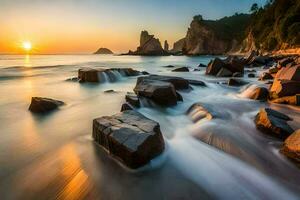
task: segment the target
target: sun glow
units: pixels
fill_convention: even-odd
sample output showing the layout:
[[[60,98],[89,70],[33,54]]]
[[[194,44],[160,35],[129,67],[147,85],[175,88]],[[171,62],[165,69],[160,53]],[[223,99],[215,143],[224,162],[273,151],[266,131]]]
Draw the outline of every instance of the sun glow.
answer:
[[[31,42],[27,41],[26,41],[22,43],[22,46],[25,51],[30,51],[32,49],[32,45]]]

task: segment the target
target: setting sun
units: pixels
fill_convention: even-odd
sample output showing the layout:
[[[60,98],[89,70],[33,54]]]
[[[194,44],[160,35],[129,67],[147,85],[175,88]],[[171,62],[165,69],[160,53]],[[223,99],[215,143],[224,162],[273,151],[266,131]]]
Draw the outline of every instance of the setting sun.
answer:
[[[26,41],[22,43],[23,49],[27,51],[31,50],[32,46],[31,42],[27,41]]]

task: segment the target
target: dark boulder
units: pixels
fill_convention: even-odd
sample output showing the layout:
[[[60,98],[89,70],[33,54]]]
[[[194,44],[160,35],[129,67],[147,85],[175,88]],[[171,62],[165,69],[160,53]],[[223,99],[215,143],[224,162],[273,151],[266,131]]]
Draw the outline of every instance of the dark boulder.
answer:
[[[230,78],[228,81],[228,85],[231,86],[242,86],[247,84],[249,83],[241,79]]]
[[[267,80],[271,80],[275,78],[270,74],[271,73],[265,72],[260,76],[259,80],[263,81]]]
[[[173,84],[169,82],[159,81],[158,80],[144,79],[144,77],[140,77],[137,82],[136,87],[135,85],[134,92],[139,96],[140,96],[148,98],[152,100],[156,103],[160,105],[167,106],[171,106],[176,105],[178,100],[175,88]]]
[[[263,87],[258,87],[256,88],[252,91],[249,93],[248,98],[255,100],[266,101],[267,101],[269,94],[269,90],[267,88]]]
[[[140,102],[138,97],[135,93],[129,92],[128,92],[125,97],[126,102],[127,102],[132,105],[136,107],[140,107]]]
[[[166,65],[168,66],[164,66],[162,67],[169,68],[174,68],[176,66],[170,65]]]
[[[173,70],[171,71],[173,72],[189,72],[189,68],[187,67],[179,67],[181,68],[177,68]]]
[[[233,74],[231,71],[226,68],[221,68],[217,74],[216,76],[219,77],[231,77]]]
[[[188,80],[189,84],[197,86],[203,86],[203,87],[207,85],[202,81],[198,80]]]
[[[219,58],[215,58],[215,59],[211,61],[208,65],[206,69],[206,74],[209,75],[217,75],[220,70],[225,67],[226,64],[220,59]]]
[[[248,78],[255,78],[257,76],[255,74],[251,73],[249,73],[248,76]]]
[[[255,120],[256,127],[264,133],[272,135],[282,139],[286,139],[292,132],[293,134],[293,129],[288,125],[287,121],[292,120],[291,118],[277,111],[273,110],[269,108],[265,108],[260,110],[258,114],[256,115]]]
[[[203,67],[204,68],[208,66],[201,63],[197,66],[199,67]]]
[[[297,130],[286,139],[284,143],[283,147],[282,147],[280,152],[282,153],[289,158],[297,162],[300,162],[300,130]]]
[[[163,137],[161,133],[159,124],[134,111],[124,111],[124,112],[111,116],[106,116],[93,120],[93,137],[95,141],[108,151],[111,155],[119,160],[128,167],[135,169],[147,164],[150,160],[154,158],[163,152],[164,148],[164,141]]]
[[[173,84],[176,90],[180,90],[189,89],[189,81],[185,79],[180,77],[167,76],[153,75],[149,75],[151,76],[140,77],[138,78],[137,83],[140,83],[138,82],[144,80],[161,81],[171,83]]]
[[[104,93],[115,93],[117,92],[111,89],[109,90],[105,90]]]
[[[121,108],[121,112],[129,110],[134,110],[134,108],[131,104],[127,103],[123,103],[125,104],[122,104]]]
[[[32,97],[30,107],[29,105],[29,109],[31,112],[38,113],[45,113],[56,109],[64,104],[65,103],[61,101],[48,98],[38,97]]]

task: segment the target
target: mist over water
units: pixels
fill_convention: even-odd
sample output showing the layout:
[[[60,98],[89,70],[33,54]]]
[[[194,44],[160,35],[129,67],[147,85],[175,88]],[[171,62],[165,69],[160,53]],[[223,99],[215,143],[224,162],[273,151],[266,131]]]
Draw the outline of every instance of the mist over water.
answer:
[[[221,84],[227,79],[204,76],[205,68],[198,68],[199,63],[207,64],[212,57],[208,56],[198,57],[173,56],[161,57],[79,55],[78,55],[58,56],[0,56],[0,125],[1,129],[0,142],[0,193],[4,199],[30,199],[42,197],[49,199],[83,198],[90,199],[299,199],[300,170],[278,152],[282,142],[267,136],[256,130],[253,120],[260,107],[271,107],[287,114],[294,119],[290,124],[294,129],[300,128],[299,109],[292,106],[279,106],[251,100],[245,98],[256,86],[246,86],[242,89]],[[136,82],[136,77],[123,77],[121,73],[115,74],[116,81],[107,81],[102,84],[82,84],[65,80],[77,76],[77,70],[82,67],[130,68],[155,74],[179,76],[191,79],[205,81],[207,87],[194,86],[192,91],[179,91],[184,100],[176,106],[168,108],[162,108],[144,99],[138,111],[159,123],[167,145],[166,150],[163,155],[156,158],[147,166],[137,171],[129,171],[107,156],[105,152],[91,140],[92,119],[103,116],[115,114],[120,111],[126,92],[132,92]],[[48,97],[64,101],[66,105],[48,115],[36,115],[29,112],[28,107],[32,96]],[[201,120],[195,123],[185,114],[188,108],[198,101],[218,114],[211,120]],[[185,66],[201,70],[185,73],[171,72],[172,68],[161,67],[166,65]],[[256,78],[251,79],[245,78],[252,84],[261,85]],[[115,90],[115,93],[105,93],[106,90]]]

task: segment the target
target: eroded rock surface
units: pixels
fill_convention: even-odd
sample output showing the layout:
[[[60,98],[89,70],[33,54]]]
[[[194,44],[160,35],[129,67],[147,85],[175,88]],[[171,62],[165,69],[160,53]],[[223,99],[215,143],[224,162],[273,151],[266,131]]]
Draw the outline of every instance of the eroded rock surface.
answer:
[[[300,129],[296,131],[286,139],[283,146],[281,150],[281,152],[289,158],[295,161],[300,162]]]
[[[94,140],[104,148],[112,155],[123,163],[130,168],[138,168],[148,163],[152,159],[162,153],[164,149],[164,140],[160,130],[160,127],[158,123],[154,121],[147,118],[141,114],[137,112],[133,111],[124,111],[124,112],[111,116],[106,116],[93,120],[93,136]]]

